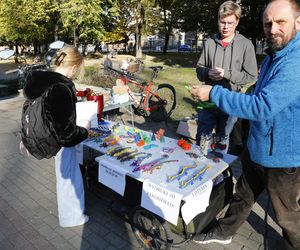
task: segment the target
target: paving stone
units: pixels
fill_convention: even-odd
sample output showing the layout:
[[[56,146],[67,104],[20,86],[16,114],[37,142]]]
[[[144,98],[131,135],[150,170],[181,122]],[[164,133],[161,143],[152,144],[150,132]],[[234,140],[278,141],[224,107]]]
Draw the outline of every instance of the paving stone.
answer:
[[[57,236],[51,239],[51,244],[52,244],[57,248],[55,249],[64,250],[72,250],[76,248],[73,246],[67,241],[62,237],[59,235],[57,235]]]
[[[69,239],[70,244],[71,244],[74,248],[82,250],[87,249],[89,249],[91,245],[90,244],[87,240],[83,239],[80,237],[76,235],[75,236]]]
[[[50,214],[46,216],[42,219],[42,220],[53,229],[57,227],[58,225],[58,219],[57,217]]]
[[[86,227],[90,229],[92,231],[102,236],[108,235],[107,234],[111,231],[106,227],[102,226],[102,224],[99,224],[101,223],[91,221],[91,223],[90,221]]]
[[[26,239],[23,235],[18,232],[14,234],[12,234],[6,237],[6,239],[10,241],[13,244],[15,248],[19,248],[20,249],[25,245],[29,243],[28,239]]]
[[[29,240],[33,239],[38,238],[42,236],[35,228],[30,225],[29,225],[25,227],[24,227],[19,233],[23,235],[26,239],[31,239]]]
[[[104,237],[108,242],[114,246],[119,249],[124,249],[124,247],[127,243],[114,232],[111,232]]]
[[[59,236],[56,231],[54,231],[51,227],[46,224],[41,225],[38,229],[39,233],[44,236],[47,240],[51,240],[52,243],[52,239]]]
[[[11,250],[16,248],[14,246],[9,240],[5,239],[1,241],[0,240],[0,245],[3,250],[5,249],[6,250]]]
[[[39,238],[41,237],[37,238],[33,238],[31,241],[31,243],[36,249],[47,250],[52,250],[56,249],[49,241],[43,238]]]
[[[63,228],[59,226],[57,226],[54,230],[61,236],[67,240],[72,239],[70,238],[75,238],[76,240],[76,237],[81,238],[82,238],[80,235],[80,237],[70,228]]]
[[[97,249],[104,249],[109,246],[109,243],[97,234],[95,233],[91,233],[87,238],[88,242],[94,247]]]
[[[5,235],[0,232],[0,243],[5,237]]]

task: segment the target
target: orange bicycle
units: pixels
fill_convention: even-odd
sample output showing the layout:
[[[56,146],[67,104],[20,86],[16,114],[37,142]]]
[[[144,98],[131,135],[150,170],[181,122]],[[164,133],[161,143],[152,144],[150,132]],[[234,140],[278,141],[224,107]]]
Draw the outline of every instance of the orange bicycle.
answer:
[[[124,71],[120,71],[110,67],[106,67],[112,72],[118,75],[118,79],[124,84],[128,86],[128,93],[131,98],[135,101],[134,109],[136,114],[146,117],[148,117],[152,120],[157,122],[162,121],[166,121],[171,115],[176,106],[176,93],[175,88],[171,85],[166,83],[164,84],[160,84],[155,88],[153,81],[157,76],[159,71],[164,68],[161,66],[154,66],[148,68],[152,69],[152,73],[151,80],[148,82],[137,78],[129,72]],[[131,89],[128,85],[130,84],[135,87]]]

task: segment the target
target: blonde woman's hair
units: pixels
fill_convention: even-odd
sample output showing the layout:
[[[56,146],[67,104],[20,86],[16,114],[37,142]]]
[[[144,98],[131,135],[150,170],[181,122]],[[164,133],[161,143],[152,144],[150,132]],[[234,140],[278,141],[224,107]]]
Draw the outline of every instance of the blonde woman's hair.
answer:
[[[227,1],[223,3],[222,3],[219,8],[218,15],[218,19],[223,18],[231,15],[235,15],[238,21],[241,17],[242,12],[241,7],[241,6],[235,2],[231,1]]]
[[[54,62],[54,65],[58,67],[60,66],[64,67],[77,66],[81,66],[83,62],[83,57],[79,51],[75,46],[69,45],[67,45],[58,51],[57,56]]]

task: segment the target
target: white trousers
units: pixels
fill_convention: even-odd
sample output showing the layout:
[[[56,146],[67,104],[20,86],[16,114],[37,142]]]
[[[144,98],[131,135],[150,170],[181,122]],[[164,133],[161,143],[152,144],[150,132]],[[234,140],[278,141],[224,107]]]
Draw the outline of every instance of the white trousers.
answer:
[[[58,211],[59,223],[61,227],[71,227],[83,224],[85,222],[84,209],[85,209],[84,202],[84,189],[82,176],[79,165],[76,162],[76,154],[75,147],[62,147],[55,157],[56,184],[57,190],[57,197]]]

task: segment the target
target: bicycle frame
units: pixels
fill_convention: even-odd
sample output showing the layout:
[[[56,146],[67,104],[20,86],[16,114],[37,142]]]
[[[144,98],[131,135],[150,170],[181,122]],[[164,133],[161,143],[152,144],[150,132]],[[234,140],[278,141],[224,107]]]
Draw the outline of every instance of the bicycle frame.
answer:
[[[126,75],[122,74],[119,77],[123,84],[128,85],[128,83],[136,85],[139,88],[143,90],[142,94],[143,94],[142,98],[139,102],[138,105],[146,111],[152,111],[159,108],[166,103],[165,102],[165,101],[156,94],[155,92],[151,91],[151,87],[153,86],[153,82],[151,81],[145,86],[134,80],[127,78]],[[149,107],[147,107],[147,103],[150,96],[151,95],[152,95],[156,97],[162,104]],[[129,94],[132,99],[135,100],[136,100],[133,93],[130,90]],[[128,87],[129,89],[131,88],[129,87]]]

